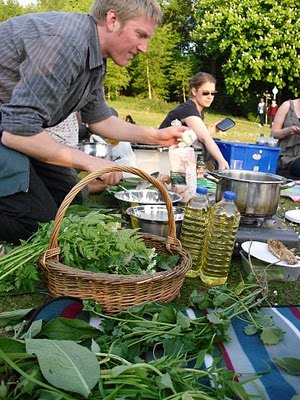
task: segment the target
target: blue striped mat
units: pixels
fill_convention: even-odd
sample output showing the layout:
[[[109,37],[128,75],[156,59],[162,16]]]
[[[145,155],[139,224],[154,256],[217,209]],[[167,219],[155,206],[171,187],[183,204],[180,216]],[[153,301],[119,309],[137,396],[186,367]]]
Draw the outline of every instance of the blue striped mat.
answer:
[[[233,318],[228,334],[230,341],[221,344],[220,347],[224,362],[228,369],[236,372],[239,376],[239,380],[247,379],[254,375],[258,375],[259,379],[250,383],[246,383],[244,387],[248,394],[253,395],[253,399],[286,400],[291,400],[293,396],[300,394],[300,377],[286,373],[275,364],[274,358],[294,357],[300,359],[300,307],[278,307],[274,308],[264,308],[261,310],[264,314],[272,316],[275,325],[279,326],[285,333],[283,339],[277,345],[264,345],[258,334],[250,336],[246,335],[243,331],[247,323],[238,318]],[[191,319],[195,318],[194,310],[188,309],[187,313]],[[206,361],[206,367],[208,367],[212,361],[208,357]]]

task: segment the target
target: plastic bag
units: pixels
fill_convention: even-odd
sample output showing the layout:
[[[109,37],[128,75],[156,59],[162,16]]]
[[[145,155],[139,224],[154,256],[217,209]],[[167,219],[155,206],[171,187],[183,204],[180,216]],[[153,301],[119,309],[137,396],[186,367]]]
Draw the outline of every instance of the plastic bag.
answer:
[[[195,194],[197,185],[196,162],[194,149],[191,147],[169,147],[169,156],[171,171],[170,175],[171,181],[171,190],[179,194],[183,197],[181,202],[188,202],[191,197]]]

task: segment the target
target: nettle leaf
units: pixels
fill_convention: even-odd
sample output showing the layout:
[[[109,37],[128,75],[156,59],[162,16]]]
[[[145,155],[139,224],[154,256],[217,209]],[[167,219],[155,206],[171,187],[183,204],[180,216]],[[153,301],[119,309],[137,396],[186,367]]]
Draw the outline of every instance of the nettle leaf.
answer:
[[[253,324],[249,324],[245,326],[244,330],[243,330],[245,334],[250,336],[256,334],[258,332],[257,327]]]
[[[198,353],[194,368],[200,369],[204,363],[205,357],[208,353],[208,349],[204,349],[204,350],[199,351],[199,353]]]
[[[227,294],[225,293],[221,293],[219,294],[214,298],[213,303],[216,306],[220,306],[224,304],[228,304],[227,303],[230,298],[231,297]]]
[[[264,314],[261,312],[256,312],[258,313],[253,313],[252,316],[257,325],[264,327],[274,326],[274,324],[272,316]]]
[[[100,373],[100,367],[96,356],[90,350],[71,341],[60,340],[34,339],[25,339],[27,353],[36,354],[41,371],[47,381],[55,387],[65,390],[81,394],[85,398],[87,398],[98,381]]]
[[[157,321],[161,322],[170,323],[175,323],[176,319],[177,316],[176,311],[172,305],[171,304],[167,304],[165,307],[160,310],[157,316]]]
[[[214,311],[210,312],[207,316],[207,318],[211,323],[216,324],[221,324],[225,321],[215,312]]]
[[[178,312],[177,315],[177,324],[181,326],[182,329],[186,329],[190,327],[191,323],[191,319],[185,315],[181,312]]]
[[[295,375],[300,375],[300,359],[298,358],[289,357],[285,357],[282,359],[274,358],[275,363],[281,368],[283,369],[290,374]]]
[[[264,344],[271,345],[273,345],[279,343],[282,339],[285,333],[281,328],[274,326],[270,327],[263,328],[262,332],[260,336],[260,337]]]
[[[241,295],[245,288],[245,282],[243,281],[241,281],[237,286],[235,290],[235,292],[237,295]]]
[[[161,389],[169,388],[173,390],[174,391],[173,383],[171,378],[169,374],[167,373],[162,376],[158,377],[155,379],[158,386]]]

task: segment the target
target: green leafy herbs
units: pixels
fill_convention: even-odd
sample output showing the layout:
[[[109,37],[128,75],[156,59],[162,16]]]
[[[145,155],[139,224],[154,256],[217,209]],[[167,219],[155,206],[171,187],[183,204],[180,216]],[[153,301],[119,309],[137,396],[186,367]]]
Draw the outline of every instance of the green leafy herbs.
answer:
[[[91,271],[125,275],[150,274],[172,268],[178,263],[179,256],[166,253],[158,254],[155,249],[147,248],[142,238],[135,229],[122,229],[120,215],[103,213],[103,210],[80,208],[76,207],[76,213],[68,213],[62,222],[58,238],[63,262],[69,266]],[[39,230],[27,241],[22,241],[20,245],[11,249],[6,255],[0,258],[0,288],[2,292],[8,292],[35,291],[42,283],[41,274],[37,266],[38,260],[48,247],[52,222],[40,224]]]
[[[138,229],[122,229],[120,223],[116,221],[111,217],[92,212],[84,218],[73,216],[73,224],[64,224],[63,233],[60,237],[59,241],[61,248],[62,260],[67,265],[78,268],[96,272],[101,272],[124,275],[133,275],[148,274],[174,267],[178,261],[179,256],[158,255],[154,248],[147,248],[142,237],[137,234]]]
[[[199,304],[194,308],[196,315],[194,319],[190,319],[184,311],[183,306],[173,303],[165,304],[150,303],[138,305],[114,316],[104,315],[99,305],[93,301],[84,301],[84,308],[90,315],[100,317],[100,330],[92,327],[84,320],[57,318],[34,327],[19,340],[7,339],[0,339],[0,373],[3,378],[1,390],[5,398],[22,400],[59,399],[72,400],[86,398],[93,400],[104,399],[134,399],[173,400],[190,399],[223,400],[238,399],[249,400],[253,397],[243,388],[246,382],[255,381],[256,376],[239,381],[235,379],[235,372],[229,371],[220,363],[221,359],[214,354],[215,344],[227,339],[227,332],[231,318],[241,315],[244,319],[259,302],[258,297],[263,289],[246,284],[233,291],[227,286],[210,289],[204,297],[193,293],[191,300],[192,304]],[[206,355],[213,355],[213,360],[209,368],[203,365]],[[200,311],[208,303],[211,308],[208,314]]]
[[[275,325],[273,321],[271,316],[262,313],[260,311],[251,314],[249,324],[246,325],[244,329],[244,333],[248,335],[252,335],[260,332],[260,337],[263,342],[268,345],[272,345],[276,344],[281,341],[283,337],[285,332],[279,327]]]

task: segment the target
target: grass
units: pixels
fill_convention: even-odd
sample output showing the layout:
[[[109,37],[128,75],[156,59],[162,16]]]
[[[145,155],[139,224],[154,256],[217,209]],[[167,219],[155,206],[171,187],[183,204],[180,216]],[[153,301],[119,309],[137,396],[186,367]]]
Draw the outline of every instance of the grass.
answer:
[[[117,101],[110,101],[109,105],[117,110],[120,118],[125,119],[126,115],[130,114],[136,123],[140,125],[158,127],[165,117],[168,111],[177,105],[173,104],[159,103],[159,106],[155,103],[151,106],[148,101],[138,100],[133,100],[135,101],[121,99]],[[218,132],[218,137],[222,140],[227,141],[251,143],[255,143],[260,133],[264,133],[265,137],[270,137],[270,129],[268,125],[261,127],[258,126],[258,122],[250,122],[245,119],[232,117],[236,123],[234,127],[225,132]],[[217,114],[209,110],[205,114],[205,121],[206,125],[218,122],[229,115]]]
[[[161,122],[169,110],[174,107],[174,104],[157,103],[139,99],[121,99],[117,101],[108,101],[109,105],[117,110],[120,118],[124,119],[127,114],[131,115],[137,124],[157,127]],[[255,143],[259,133],[263,132],[267,138],[270,133],[270,128],[266,126],[262,128],[258,127],[258,123],[250,122],[246,120],[233,118],[237,124],[227,132],[219,133],[218,136],[221,140],[251,143]],[[300,280],[293,282],[270,282],[269,287],[271,292],[276,291],[277,295],[271,294],[269,300],[271,304],[290,305],[300,304]],[[2,296],[0,303],[0,312],[11,310],[26,308],[36,308],[43,304],[50,296],[45,293],[36,293],[14,296]],[[207,288],[202,284],[200,278],[191,279],[187,278],[182,288],[180,302],[185,302],[190,293],[195,289],[202,293]],[[245,275],[240,257],[234,256],[232,260],[232,266],[229,276],[229,282],[233,285],[237,284]],[[293,201],[281,198],[278,213],[280,217],[284,216],[284,210],[298,208]],[[226,116],[210,112],[206,112],[205,121],[207,125],[218,121]],[[298,226],[292,224],[294,229],[299,230]],[[91,200],[95,203],[95,197]]]

